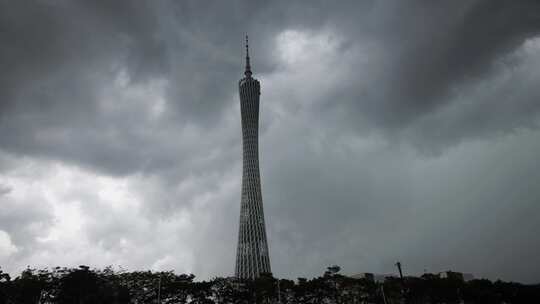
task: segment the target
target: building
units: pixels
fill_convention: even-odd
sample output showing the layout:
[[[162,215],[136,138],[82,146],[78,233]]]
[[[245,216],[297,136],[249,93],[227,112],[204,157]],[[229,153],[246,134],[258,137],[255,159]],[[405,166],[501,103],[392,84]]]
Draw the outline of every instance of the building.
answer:
[[[246,63],[244,77],[239,82],[239,88],[241,115],[243,151],[243,168],[241,198],[241,204],[238,242],[236,259],[235,276],[240,279],[253,279],[259,277],[263,273],[271,273],[268,247],[265,226],[259,167],[258,148],[258,127],[259,107],[260,85],[259,81],[252,77],[247,37],[246,35]]]
[[[425,273],[419,278],[429,279],[433,279],[437,278],[444,279],[453,279],[466,282],[470,281],[474,279],[473,275],[469,273],[463,273],[451,271],[443,271],[435,274],[429,273]],[[355,279],[366,279],[378,283],[382,283],[388,278],[392,278],[396,279],[400,277],[395,274],[386,274],[364,273],[361,273],[348,276]]]

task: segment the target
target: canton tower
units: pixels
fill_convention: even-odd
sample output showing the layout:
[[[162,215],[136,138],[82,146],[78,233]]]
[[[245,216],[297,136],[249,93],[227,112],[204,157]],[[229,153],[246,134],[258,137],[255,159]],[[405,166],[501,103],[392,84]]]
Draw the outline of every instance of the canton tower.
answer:
[[[258,148],[258,127],[259,105],[260,85],[259,81],[252,77],[248,46],[248,41],[246,35],[246,63],[244,77],[239,82],[239,88],[241,115],[243,151],[243,167],[240,220],[235,272],[235,276],[240,279],[255,279],[262,273],[271,273],[268,247],[265,226],[259,169]]]

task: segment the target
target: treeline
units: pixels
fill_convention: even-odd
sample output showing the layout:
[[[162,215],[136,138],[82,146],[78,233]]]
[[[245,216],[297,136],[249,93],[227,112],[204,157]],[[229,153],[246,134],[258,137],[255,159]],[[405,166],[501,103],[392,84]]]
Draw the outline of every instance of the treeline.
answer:
[[[188,303],[199,304],[232,303],[378,303],[386,304],[413,303],[540,303],[540,285],[527,285],[498,281],[480,280],[464,281],[462,277],[450,275],[444,278],[431,274],[426,274],[421,277],[389,278],[380,283],[368,278],[355,279],[339,274],[339,267],[330,267],[322,276],[311,279],[300,278],[296,281],[273,278],[270,274],[253,281],[239,281],[227,278],[218,278],[208,281],[194,281],[194,274],[176,274],[172,271],[162,272],[140,271],[131,272],[123,271],[115,271],[111,268],[100,269],[91,269],[85,265],[77,268],[26,269],[19,276],[12,278],[0,270],[0,304],[27,304],[45,303],[88,304],[111,303]]]

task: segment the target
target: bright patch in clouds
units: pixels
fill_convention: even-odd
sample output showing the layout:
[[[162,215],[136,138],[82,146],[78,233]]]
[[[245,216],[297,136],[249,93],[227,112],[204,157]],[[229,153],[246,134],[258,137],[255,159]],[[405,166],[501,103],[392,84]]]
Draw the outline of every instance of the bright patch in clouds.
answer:
[[[328,32],[306,32],[294,30],[286,30],[278,35],[276,39],[277,49],[281,59],[286,63],[290,65],[295,65],[305,63],[313,63],[312,60],[323,60],[326,58],[333,58],[340,42],[335,34]]]
[[[336,54],[339,44],[337,39],[331,32],[316,32],[310,33],[293,30],[286,30],[278,35],[275,39],[275,53],[281,68],[277,72],[259,77],[264,85],[262,89],[264,106],[271,109],[264,111],[271,111],[275,119],[285,119],[285,116],[300,114],[306,107],[318,102],[324,102],[326,95],[333,91],[343,77],[344,71],[337,71],[336,66],[340,64],[336,59]]]
[[[26,227],[22,224],[9,228],[14,231],[34,226],[29,240],[21,241],[20,250],[13,242],[8,232],[0,230],[0,264],[8,271],[17,271],[29,264],[38,267],[51,265],[74,266],[81,264],[87,264],[100,267],[110,265],[144,269],[177,269],[181,271],[190,269],[193,262],[193,255],[186,245],[186,251],[178,253],[173,246],[180,241],[187,244],[194,228],[189,213],[182,212],[180,206],[172,211],[169,218],[152,221],[143,214],[142,201],[144,196],[139,185],[146,184],[145,178],[139,177],[115,178],[101,175],[73,166],[49,161],[20,159],[18,168],[3,175],[0,181],[3,189],[11,189],[1,196],[12,208],[17,205],[23,206],[25,210],[41,205],[46,206],[51,220],[47,223],[31,223]],[[9,259],[17,262],[8,263]]]
[[[9,234],[2,230],[0,230],[0,259],[5,259],[9,257],[14,253],[15,253],[19,250],[18,249],[12,242],[11,238]]]

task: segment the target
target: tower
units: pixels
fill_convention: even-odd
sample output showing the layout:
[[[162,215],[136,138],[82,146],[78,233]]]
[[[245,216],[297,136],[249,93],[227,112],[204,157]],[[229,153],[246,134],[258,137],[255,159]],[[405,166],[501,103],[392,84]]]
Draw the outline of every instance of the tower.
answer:
[[[236,261],[235,276],[241,279],[254,279],[262,273],[267,273],[271,272],[262,201],[258,153],[258,127],[260,84],[258,80],[253,78],[251,70],[247,35],[246,37],[246,63],[244,77],[239,82],[239,88],[241,115],[243,151],[243,167],[239,232]]]

